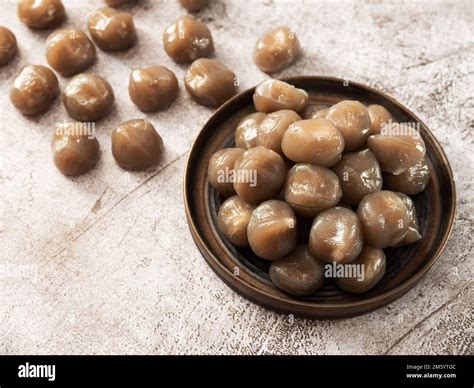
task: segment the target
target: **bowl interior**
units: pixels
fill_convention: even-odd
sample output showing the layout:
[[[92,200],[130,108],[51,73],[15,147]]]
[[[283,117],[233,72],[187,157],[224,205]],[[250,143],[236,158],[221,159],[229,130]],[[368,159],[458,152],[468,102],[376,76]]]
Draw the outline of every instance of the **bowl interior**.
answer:
[[[366,105],[376,103],[385,106],[397,121],[417,124],[427,147],[427,156],[431,174],[429,186],[421,193],[412,197],[416,206],[422,238],[419,242],[404,247],[384,249],[387,259],[387,273],[376,287],[364,294],[354,295],[339,290],[331,279],[327,279],[323,288],[312,296],[299,298],[288,295],[272,285],[268,274],[269,262],[254,255],[250,249],[236,248],[219,233],[217,226],[217,212],[223,199],[207,182],[207,165],[210,157],[218,149],[235,146],[234,132],[239,119],[254,111],[252,101],[253,88],[231,99],[213,115],[199,135],[191,152],[185,179],[185,195],[188,221],[196,243],[211,267],[233,288],[248,298],[275,310],[283,312],[318,318],[335,318],[360,314],[373,310],[386,304],[400,296],[416,284],[431,266],[442,250],[450,232],[454,215],[454,185],[449,164],[439,144],[432,134],[420,120],[403,106],[391,98],[367,87],[337,79],[320,77],[299,77],[284,80],[307,91],[311,102],[326,107],[345,99],[359,100]],[[307,225],[300,225],[301,229],[309,228],[310,220]]]

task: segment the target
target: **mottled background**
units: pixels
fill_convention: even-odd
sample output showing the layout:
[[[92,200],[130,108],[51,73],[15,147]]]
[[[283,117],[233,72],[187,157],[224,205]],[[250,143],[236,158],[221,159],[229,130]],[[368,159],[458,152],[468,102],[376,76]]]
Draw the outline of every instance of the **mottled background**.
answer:
[[[339,354],[472,353],[472,240],[474,41],[472,2],[414,2],[218,1],[198,15],[213,31],[217,58],[237,73],[243,90],[268,77],[255,67],[250,55],[257,36],[276,24],[287,24],[295,29],[305,51],[303,58],[279,75],[324,75],[342,77],[371,85],[398,99],[422,119],[435,134],[446,151],[455,174],[458,210],[454,230],[445,250],[426,278],[408,294],[385,308],[359,318],[337,321],[312,321],[275,314],[249,302],[230,290],[209,268],[194,245],[185,220],[182,193],[183,172],[192,141],[213,111],[192,102],[183,89],[182,79],[185,68],[175,64],[164,54],[161,38],[164,28],[185,12],[174,0],[149,0],[128,9],[135,15],[140,44],[124,54],[100,54],[92,70],[108,78],[117,96],[115,112],[96,126],[103,154],[97,168],[80,178],[66,179],[53,166],[49,144],[55,123],[68,118],[59,99],[48,113],[35,119],[24,118],[12,108],[8,98],[9,87],[19,67],[28,63],[45,64],[44,43],[48,33],[29,31],[16,17],[14,0],[0,0],[0,24],[12,29],[19,40],[20,56],[10,65],[0,69],[1,211],[0,260],[3,270],[0,281],[0,354],[34,353],[154,353]],[[128,119],[144,117],[127,98],[127,80],[131,67],[163,63],[177,73],[181,88],[180,96],[168,111],[148,115],[163,137],[167,152],[159,167],[142,173],[126,173],[115,164],[110,152],[110,134],[115,125]],[[103,2],[65,0],[69,18],[66,25],[85,27],[87,18]],[[19,269],[30,269],[31,273],[18,273]],[[67,80],[59,76],[62,86]]]

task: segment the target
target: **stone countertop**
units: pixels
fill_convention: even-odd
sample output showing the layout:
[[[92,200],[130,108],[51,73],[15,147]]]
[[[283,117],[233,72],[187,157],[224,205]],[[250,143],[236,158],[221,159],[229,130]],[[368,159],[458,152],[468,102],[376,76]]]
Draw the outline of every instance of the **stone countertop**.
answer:
[[[59,174],[51,160],[50,142],[54,124],[68,119],[59,98],[48,113],[32,119],[21,116],[11,105],[7,94],[18,67],[30,63],[45,64],[44,43],[48,33],[31,31],[20,23],[16,15],[16,0],[1,0],[0,24],[9,27],[17,36],[21,53],[12,64],[0,69],[1,214],[0,235],[0,354],[110,354],[228,353],[253,354],[472,354],[473,255],[472,250],[473,192],[474,63],[474,8],[470,2],[368,2],[264,1],[217,1],[197,16],[208,24],[215,38],[216,58],[236,71],[244,91],[267,77],[254,66],[251,54],[257,35],[277,24],[293,26],[305,51],[303,58],[277,76],[322,75],[341,77],[373,86],[397,99],[421,118],[440,140],[454,170],[457,190],[457,215],[453,233],[440,259],[421,283],[399,300],[380,310],[357,318],[335,321],[313,321],[277,314],[253,304],[229,289],[210,269],[195,246],[185,221],[182,191],[183,173],[191,143],[213,110],[192,103],[182,84],[185,67],[174,64],[163,51],[161,36],[164,28],[185,12],[175,0],[144,0],[128,9],[134,14],[140,43],[125,53],[107,54],[98,50],[98,61],[90,70],[107,77],[116,92],[116,111],[96,125],[102,153],[98,166],[86,175],[71,180]],[[164,139],[166,155],[158,167],[143,173],[127,173],[117,166],[110,153],[110,135],[114,126],[128,119],[146,117],[128,100],[127,83],[131,67],[162,63],[175,71],[180,81],[181,94],[169,110],[148,115]],[[69,17],[65,25],[83,27],[98,3],[91,0],[64,0]],[[59,76],[61,87],[68,80]]]

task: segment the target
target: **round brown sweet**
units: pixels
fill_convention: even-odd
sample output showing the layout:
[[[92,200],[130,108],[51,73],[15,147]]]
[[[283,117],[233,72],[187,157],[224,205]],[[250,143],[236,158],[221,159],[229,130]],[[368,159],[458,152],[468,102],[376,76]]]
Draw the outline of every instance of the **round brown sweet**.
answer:
[[[206,58],[200,58],[193,62],[186,72],[184,79],[186,89],[193,99],[200,104],[206,106],[216,107],[221,105],[237,93],[237,82],[236,75],[229,69],[218,61]]]
[[[99,120],[107,115],[112,109],[114,102],[114,94],[111,85],[104,79],[97,74],[87,73],[83,73],[72,78],[66,86],[63,91],[62,97],[64,105],[70,117],[83,122]]]
[[[53,28],[61,24],[65,20],[66,16],[65,9],[61,0],[20,0],[17,9],[18,15],[21,21],[31,28],[40,29],[46,29]]]
[[[220,231],[236,246],[248,246],[247,228],[253,211],[256,207],[243,201],[236,195],[234,195],[226,200],[219,209],[217,220]]]
[[[405,205],[408,211],[410,221],[407,232],[401,241],[394,246],[398,246],[396,247],[414,243],[420,240],[422,236],[419,231],[419,226],[417,214],[415,205],[412,199],[407,195],[403,193],[399,192],[395,192],[396,195],[398,195]]]
[[[329,112],[329,108],[323,108],[325,109],[320,109],[313,113],[311,117],[312,118],[314,119],[319,118],[326,118],[327,113]]]
[[[269,113],[261,122],[258,129],[256,142],[257,146],[263,146],[283,155],[282,148],[282,140],[289,127],[290,126],[302,118],[292,110],[285,109]]]
[[[383,106],[376,104],[374,104],[367,107],[371,123],[371,135],[379,134],[382,129],[383,125],[390,124],[393,120],[393,118],[389,111]]]
[[[112,133],[112,154],[118,165],[127,170],[143,170],[158,163],[163,153],[163,144],[162,139],[154,127],[148,120],[136,119],[121,123]]]
[[[82,131],[78,131],[79,127],[77,127],[78,123],[65,123],[57,126],[52,141],[52,147],[55,164],[59,171],[68,176],[76,176],[85,173],[94,167],[99,159],[99,154],[100,148],[99,143],[96,137]]]
[[[284,256],[290,252],[296,247],[297,241],[297,222],[296,217],[291,207],[284,202],[276,200],[268,200],[259,205],[253,212],[248,226],[247,233],[250,246],[255,254],[260,257],[267,260],[275,260]]]
[[[272,281],[277,287],[289,294],[297,296],[305,296],[313,294],[323,286],[325,278],[324,273],[324,264],[315,259],[310,253],[306,245],[299,245],[291,252],[285,256],[272,262],[270,267],[269,274]]]
[[[16,38],[14,34],[6,27],[0,26],[0,66],[3,66],[11,62],[17,53],[18,49]]]
[[[329,108],[322,108],[318,105],[314,104],[310,104],[308,103],[301,113],[301,115],[304,119],[308,119],[325,118],[326,115],[329,110]]]
[[[264,113],[259,112],[255,112],[248,115],[241,119],[238,124],[235,133],[235,142],[237,147],[248,149],[257,146],[257,136],[260,125],[262,121],[266,116]]]
[[[368,146],[375,155],[383,172],[399,175],[406,171],[411,167],[422,161],[426,153],[426,146],[421,136],[417,130],[402,124],[393,124],[388,127],[386,125],[380,134],[370,136],[367,142]]]
[[[308,98],[308,94],[303,89],[299,89],[285,82],[274,79],[269,79],[259,84],[256,88],[253,97],[254,106],[257,111],[267,113],[285,109],[292,110],[299,113],[306,105]]]
[[[309,164],[296,164],[288,172],[284,186],[284,197],[286,202],[291,205],[297,214],[303,217],[312,218],[322,211],[335,206],[340,201],[342,194],[339,182],[336,175],[330,170],[324,167],[316,166]]]
[[[383,182],[386,189],[401,192],[410,195],[414,195],[423,191],[429,183],[430,175],[429,167],[425,156],[422,160],[410,167],[404,172],[398,175],[386,173],[383,174]]]
[[[314,257],[322,262],[343,264],[353,261],[360,253],[363,247],[363,232],[361,224],[357,216],[353,211],[343,207],[335,207],[326,210],[318,214],[315,218],[312,225],[309,240],[309,250]]]
[[[382,279],[385,274],[386,268],[386,258],[383,250],[365,245],[360,255],[351,263],[348,265],[356,265],[363,266],[363,279],[359,279],[355,273],[357,271],[352,271],[352,276],[341,277],[336,279],[336,283],[342,290],[353,293],[358,294],[366,292],[373,288]]]
[[[72,76],[81,72],[88,68],[95,62],[96,56],[96,49],[92,42],[82,30],[75,28],[66,28],[57,30],[50,34],[46,42],[46,59],[51,67],[64,76]]]
[[[301,52],[300,43],[293,30],[285,26],[280,26],[266,32],[263,36],[259,38],[254,49],[253,57],[255,62],[260,69],[261,70],[268,73],[272,73],[280,71],[287,67],[300,56]]]
[[[362,151],[347,153],[342,157],[341,161],[334,166],[333,170],[339,178],[343,194],[342,201],[351,205],[356,205],[367,195],[382,189],[383,182],[380,167],[375,156],[368,148]]]
[[[104,7],[98,10],[97,10],[95,14],[88,19],[88,30],[94,42],[104,51],[123,51],[133,46],[136,40],[136,32],[133,17],[130,13],[116,10],[110,7]]]
[[[203,9],[209,4],[209,0],[179,0],[182,7],[186,9],[187,11],[192,12],[197,12]]]
[[[370,128],[371,124],[369,114],[367,109],[364,105],[357,101],[345,100],[336,104],[330,108],[325,117],[334,123],[336,127],[342,134],[344,138],[346,151],[355,151],[364,148],[367,140],[370,134]]]
[[[178,95],[178,81],[174,73],[166,67],[157,65],[148,67],[135,69],[131,72],[128,89],[130,97],[134,104],[143,112],[154,112],[159,110],[163,110],[168,108]]]
[[[262,202],[276,197],[279,193],[285,179],[286,171],[285,163],[279,154],[264,147],[258,146],[245,151],[236,161],[234,167],[237,180],[234,183],[234,188],[239,197],[245,201],[252,204],[258,204]]]
[[[232,175],[236,161],[246,150],[242,148],[225,148],[217,151],[210,158],[208,165],[208,178],[211,185],[223,196],[228,197],[235,194],[234,184]]]
[[[344,138],[338,129],[334,126],[332,122],[324,118],[302,120],[292,123],[287,129],[282,138],[281,147],[286,157],[295,162],[300,163],[308,163],[325,167],[332,167],[340,160],[344,147]]]
[[[376,248],[385,248],[399,243],[404,237],[410,224],[410,215],[406,206],[400,197],[395,192],[383,190],[368,195],[362,199],[358,206],[357,213],[363,227],[365,243]]]
[[[174,23],[167,27],[163,35],[163,44],[166,52],[176,63],[189,63],[194,61],[199,58],[212,56],[214,49],[213,41],[211,33],[207,26],[190,16],[180,16]]]
[[[48,110],[59,93],[59,85],[56,75],[47,67],[39,65],[27,65],[22,68],[14,80],[10,95],[10,99],[13,104],[19,111],[25,115],[37,115],[43,113]]]

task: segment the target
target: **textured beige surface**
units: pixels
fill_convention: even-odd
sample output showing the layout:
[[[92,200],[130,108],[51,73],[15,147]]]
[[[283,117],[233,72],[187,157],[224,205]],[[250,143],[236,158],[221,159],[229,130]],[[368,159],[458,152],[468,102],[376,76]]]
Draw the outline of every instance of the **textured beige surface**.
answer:
[[[183,12],[175,0],[149,0],[131,8],[138,26],[139,44],[126,53],[108,54],[99,51],[99,60],[92,70],[108,78],[117,96],[115,112],[96,126],[102,150],[101,161],[92,172],[76,179],[65,179],[53,166],[49,145],[54,123],[67,119],[59,99],[50,112],[34,120],[23,117],[10,106],[8,89],[19,66],[30,63],[45,64],[44,43],[47,33],[30,31],[17,20],[14,0],[0,0],[0,24],[11,28],[19,39],[20,55],[11,65],[0,69],[0,168],[1,194],[0,257],[0,354],[30,353],[222,353],[371,354],[438,353],[449,354],[472,353],[473,257],[472,249],[473,183],[474,52],[473,7],[471,2],[436,3],[427,1],[392,4],[383,2],[245,1],[219,1],[199,15],[214,33],[217,59],[230,66],[239,76],[242,90],[266,78],[251,61],[251,51],[257,35],[275,24],[288,24],[295,29],[305,50],[304,57],[280,75],[330,75],[368,83],[393,96],[417,114],[431,128],[444,147],[456,175],[458,212],[454,231],[440,260],[418,286],[390,306],[359,318],[339,321],[309,321],[272,313],[245,300],[222,283],[203,260],[193,242],[185,220],[181,190],[183,170],[192,141],[212,111],[190,101],[181,82],[185,68],[174,64],[164,53],[161,41],[162,30]],[[125,90],[131,67],[163,63],[175,71],[181,83],[180,97],[168,111],[149,115],[164,139],[167,154],[158,168],[141,173],[126,173],[115,164],[110,153],[110,132],[121,121],[145,116],[132,105]],[[67,24],[84,27],[87,19],[100,1],[65,1],[69,17]],[[33,274],[18,274],[20,268],[33,270]]]

